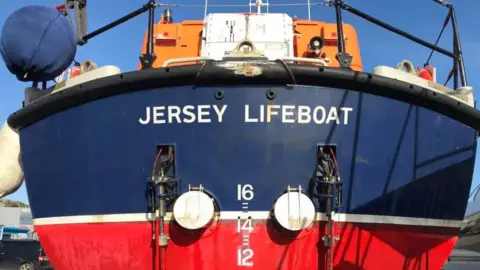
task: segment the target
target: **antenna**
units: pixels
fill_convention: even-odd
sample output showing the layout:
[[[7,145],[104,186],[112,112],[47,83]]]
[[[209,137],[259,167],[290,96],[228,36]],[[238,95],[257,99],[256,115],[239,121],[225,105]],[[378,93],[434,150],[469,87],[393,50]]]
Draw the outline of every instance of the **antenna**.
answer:
[[[260,14],[261,14],[261,8],[264,6],[268,7],[267,8],[267,14],[268,12],[268,8],[269,4],[268,2],[264,4],[262,0],[256,0],[256,2],[255,3],[249,2],[250,10],[251,13],[251,8],[252,6],[256,6],[257,8],[257,13]]]
[[[307,3],[308,17],[309,22],[311,19],[311,5],[310,0],[308,0]]]
[[[205,0],[205,2],[204,7],[205,5],[204,12],[204,19],[207,15],[208,4],[208,0]]]

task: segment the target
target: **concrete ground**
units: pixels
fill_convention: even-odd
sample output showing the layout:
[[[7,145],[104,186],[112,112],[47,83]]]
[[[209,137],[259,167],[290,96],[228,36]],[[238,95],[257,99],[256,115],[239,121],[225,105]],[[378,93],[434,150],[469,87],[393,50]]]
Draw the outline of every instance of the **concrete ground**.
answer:
[[[452,253],[449,260],[445,266],[444,265],[444,270],[480,270],[480,253],[466,250],[455,249]]]

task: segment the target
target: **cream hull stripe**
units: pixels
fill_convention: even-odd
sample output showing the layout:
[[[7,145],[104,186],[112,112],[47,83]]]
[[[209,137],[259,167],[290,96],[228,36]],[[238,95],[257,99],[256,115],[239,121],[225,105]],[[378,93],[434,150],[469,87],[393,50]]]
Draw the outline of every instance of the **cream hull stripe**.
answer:
[[[462,220],[447,220],[437,219],[417,218],[394,216],[366,215],[354,214],[334,213],[333,216],[334,221],[339,222],[362,223],[385,224],[407,225],[416,226],[445,227],[460,227]],[[152,221],[156,215],[149,213],[132,213],[128,214],[87,215],[69,216],[58,217],[38,218],[33,220],[33,225],[77,224],[94,223],[136,222],[141,222]],[[244,219],[250,217],[257,220],[264,220],[268,218],[271,212],[266,211],[251,211],[247,212],[237,211],[224,211],[216,214],[218,219],[225,220],[235,220],[239,218]],[[316,221],[326,221],[328,217],[323,213],[317,213]],[[172,214],[168,213],[165,220],[172,220]]]

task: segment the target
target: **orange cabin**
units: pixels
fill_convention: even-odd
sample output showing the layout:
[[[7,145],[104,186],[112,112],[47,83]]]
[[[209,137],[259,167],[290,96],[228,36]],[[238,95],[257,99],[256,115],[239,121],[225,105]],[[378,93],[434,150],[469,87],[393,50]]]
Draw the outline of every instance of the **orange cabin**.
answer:
[[[156,59],[152,67],[157,68],[161,67],[167,59],[182,58],[198,57],[202,55],[202,48],[203,30],[205,25],[203,20],[188,20],[176,23],[166,20],[162,17],[161,21],[154,26],[154,51]],[[300,20],[292,19],[293,35],[292,39],[293,43],[293,57],[312,58],[322,59],[327,63],[329,67],[340,67],[339,63],[336,57],[338,51],[337,44],[337,31],[335,23],[328,23],[316,21]],[[363,71],[360,53],[357,35],[353,26],[347,24],[343,24],[344,35],[346,52],[352,55],[351,69],[358,71]],[[313,51],[309,45],[313,37],[321,37],[323,40],[323,47],[319,50]],[[142,46],[142,54],[146,52],[147,35],[146,31]],[[184,62],[180,63],[171,64],[171,66],[193,64],[196,62]],[[261,16],[256,14],[242,14],[245,16]],[[270,15],[271,14],[260,14],[262,15]],[[141,65],[137,66],[140,70]],[[251,41],[255,44],[255,40]]]

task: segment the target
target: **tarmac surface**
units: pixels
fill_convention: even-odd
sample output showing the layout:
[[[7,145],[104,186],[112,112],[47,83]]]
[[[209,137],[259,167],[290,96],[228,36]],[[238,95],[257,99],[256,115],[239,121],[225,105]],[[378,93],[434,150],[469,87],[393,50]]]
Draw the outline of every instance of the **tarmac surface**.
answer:
[[[446,270],[480,270],[480,253],[472,251],[456,249],[452,253],[447,263],[443,269]]]

